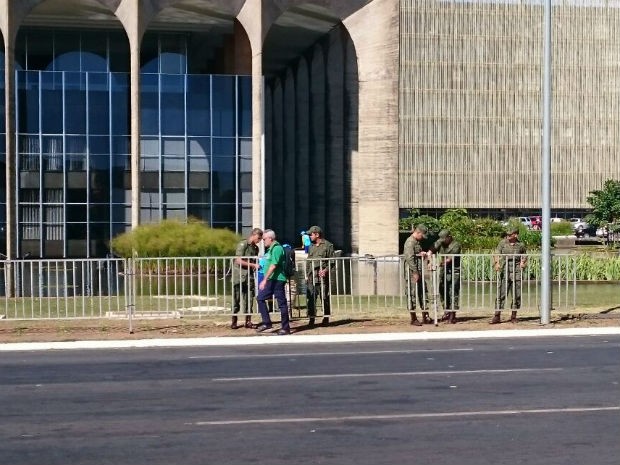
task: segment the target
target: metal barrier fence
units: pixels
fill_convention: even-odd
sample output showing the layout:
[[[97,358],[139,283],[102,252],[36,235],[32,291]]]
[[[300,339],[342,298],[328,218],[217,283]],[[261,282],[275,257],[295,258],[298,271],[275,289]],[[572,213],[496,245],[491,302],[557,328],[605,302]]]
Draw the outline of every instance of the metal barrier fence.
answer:
[[[213,315],[231,315],[236,295],[240,315],[257,311],[255,300],[257,280],[254,272],[248,273],[234,263],[235,257],[163,258],[0,261],[0,315],[7,319],[124,318],[145,317],[181,317],[206,318]],[[298,254],[296,275],[289,282],[287,290],[292,317],[305,317],[309,304],[316,303],[318,317],[329,307],[334,318],[364,315],[401,315],[411,309],[411,274],[406,272],[402,256],[332,258],[313,262]],[[540,302],[540,255],[529,254],[523,268],[510,269],[514,257],[504,257],[499,270],[495,270],[493,254],[464,254],[459,256],[435,256],[425,261],[420,278],[426,285],[421,287],[422,302],[427,301],[431,312],[453,309],[463,311],[488,310],[490,315],[498,305],[497,299],[502,290],[508,291],[506,307],[520,294],[520,309],[537,312]],[[574,255],[553,255],[552,260],[552,304],[555,311],[575,308],[577,288]],[[329,272],[323,280],[313,269],[328,268]],[[450,265],[444,266],[445,258],[451,258]],[[510,274],[515,281],[503,279]]]

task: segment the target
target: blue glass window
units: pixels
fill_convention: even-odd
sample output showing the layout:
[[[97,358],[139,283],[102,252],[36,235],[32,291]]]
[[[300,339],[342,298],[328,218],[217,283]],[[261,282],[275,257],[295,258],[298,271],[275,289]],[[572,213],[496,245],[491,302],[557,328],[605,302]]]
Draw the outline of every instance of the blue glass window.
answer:
[[[105,73],[88,73],[88,101],[89,109],[88,113],[89,129],[89,133],[100,135],[109,134],[110,130],[109,125],[109,75]]]
[[[185,100],[184,75],[165,75],[161,74],[161,133],[164,135],[183,135],[185,132]]]
[[[159,74],[141,74],[141,134],[150,135],[154,135],[159,134]]]
[[[42,132],[46,134],[61,134],[63,131],[63,74],[54,72],[45,72],[41,74],[41,112]]]
[[[212,135],[217,136],[232,137],[236,135],[235,107],[236,109],[235,76],[212,76],[212,125],[213,131]]]
[[[187,95],[192,97],[187,99],[187,132],[192,135],[199,136],[205,136],[210,135],[210,87],[211,81],[210,76],[198,75],[187,75]]]
[[[65,73],[65,106],[66,112],[65,131],[70,134],[86,134],[86,122],[87,118],[86,105],[86,75],[83,73]]]

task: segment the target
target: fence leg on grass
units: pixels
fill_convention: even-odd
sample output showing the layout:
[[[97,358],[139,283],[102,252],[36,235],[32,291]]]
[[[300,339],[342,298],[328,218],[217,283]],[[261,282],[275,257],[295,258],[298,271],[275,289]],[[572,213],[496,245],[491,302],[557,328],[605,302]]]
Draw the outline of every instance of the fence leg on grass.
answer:
[[[125,275],[126,301],[126,306],[128,318],[128,326],[129,334],[134,334],[133,323],[133,316],[135,309],[135,298],[136,300],[135,291],[136,287],[135,278],[135,265],[134,260],[128,259],[125,264],[126,276]]]

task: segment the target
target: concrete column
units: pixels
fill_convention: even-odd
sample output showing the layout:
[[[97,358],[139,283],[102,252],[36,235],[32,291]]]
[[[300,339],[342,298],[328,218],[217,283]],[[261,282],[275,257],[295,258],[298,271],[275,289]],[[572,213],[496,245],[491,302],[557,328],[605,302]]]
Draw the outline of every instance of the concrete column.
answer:
[[[296,112],[295,85],[294,76],[290,67],[286,72],[284,80],[283,113],[284,144],[283,157],[283,168],[281,180],[284,186],[283,199],[284,203],[283,220],[283,228],[279,233],[282,239],[293,240],[295,231],[297,229],[296,218],[296,201],[295,188],[297,172],[296,165],[296,139],[295,128]]]
[[[359,90],[356,53],[353,44],[349,38],[346,43],[344,64],[345,70],[344,82],[345,90],[345,101],[344,114],[345,128],[344,151],[346,155],[345,162],[345,191],[349,194],[350,212],[349,223],[344,224],[345,231],[348,231],[348,238],[352,253],[359,253],[359,187],[360,168],[358,158],[358,140],[359,136],[358,129],[359,113],[358,115],[359,101],[358,94]]]
[[[264,121],[269,123],[265,124],[264,145],[264,176],[265,182],[263,194],[264,197],[260,200],[265,209],[265,221],[262,227],[266,227],[267,224],[273,224],[273,210],[265,200],[273,198],[272,182],[273,176],[273,157],[270,155],[273,154],[273,123],[274,119],[273,110],[273,93],[270,86],[264,86],[264,108],[265,114]]]
[[[359,253],[370,253],[375,255],[398,254],[398,221],[399,215],[398,192],[398,118],[399,60],[399,0],[375,0],[343,21],[353,41],[358,58],[359,74],[359,171],[359,229],[358,233]]]
[[[271,167],[271,190],[270,203],[272,211],[272,223],[265,226],[275,230],[277,234],[282,230],[284,211],[284,181],[283,177],[284,169],[284,133],[283,110],[283,99],[284,97],[283,84],[280,79],[276,79],[273,84],[273,104],[272,143],[271,152],[265,155],[272,158]]]
[[[16,149],[15,136],[16,132],[15,115],[15,38],[13,34],[4,35],[4,48],[5,60],[4,64],[5,106],[5,155],[6,171],[5,175],[6,201],[6,257],[9,259],[17,258],[17,218],[16,171]]]
[[[349,205],[345,205],[344,178],[346,174],[344,160],[344,146],[343,142],[344,134],[344,86],[343,47],[340,27],[336,27],[329,33],[326,65],[327,91],[326,107],[327,115],[327,132],[328,136],[326,162],[327,196],[329,203],[326,209],[326,234],[337,247],[342,247],[345,243],[344,218],[348,215]]]
[[[252,215],[254,226],[264,228],[266,223],[265,197],[266,181],[264,167],[267,162],[266,158],[264,125],[266,98],[263,94],[264,90],[262,63],[263,26],[262,17],[262,0],[246,0],[237,18],[246,31],[251,48],[252,98]]]
[[[294,231],[296,235],[302,230],[311,226],[310,209],[311,196],[310,189],[311,184],[309,176],[310,164],[310,127],[309,84],[309,72],[306,59],[303,56],[299,61],[297,66],[295,79],[296,83],[296,98],[297,116],[295,121],[296,125],[295,129],[296,137],[296,194],[297,222],[296,226],[298,230]],[[297,237],[297,244],[300,244],[298,235]]]
[[[325,225],[326,215],[325,203],[326,199],[325,165],[326,147],[326,136],[325,132],[326,122],[325,93],[325,62],[322,48],[317,44],[313,51],[310,76],[311,91],[310,100],[311,118],[310,173],[313,188],[310,206],[310,224]]]

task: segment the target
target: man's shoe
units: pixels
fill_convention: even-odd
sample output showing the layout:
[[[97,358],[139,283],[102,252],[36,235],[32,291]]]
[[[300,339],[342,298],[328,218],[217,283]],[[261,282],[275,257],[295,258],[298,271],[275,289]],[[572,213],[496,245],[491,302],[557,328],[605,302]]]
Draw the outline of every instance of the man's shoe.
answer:
[[[422,323],[416,318],[411,320],[410,324],[416,326],[422,326]]]
[[[501,323],[501,312],[497,311],[496,311],[493,318],[489,323],[490,324],[497,324]]]
[[[312,329],[313,328],[315,327],[315,319],[313,318],[309,318],[308,324],[308,328]]]
[[[277,331],[277,335],[281,336],[285,335],[289,335],[291,334],[290,330],[282,329],[281,329]]]
[[[432,324],[433,322],[430,318],[429,316],[429,312],[422,312],[422,323],[425,324]]]
[[[321,324],[321,326],[325,326],[323,327],[329,326],[329,318],[323,318]]]
[[[269,330],[273,327],[270,325],[260,324],[256,329],[256,331],[257,333],[261,333],[265,331]]]

